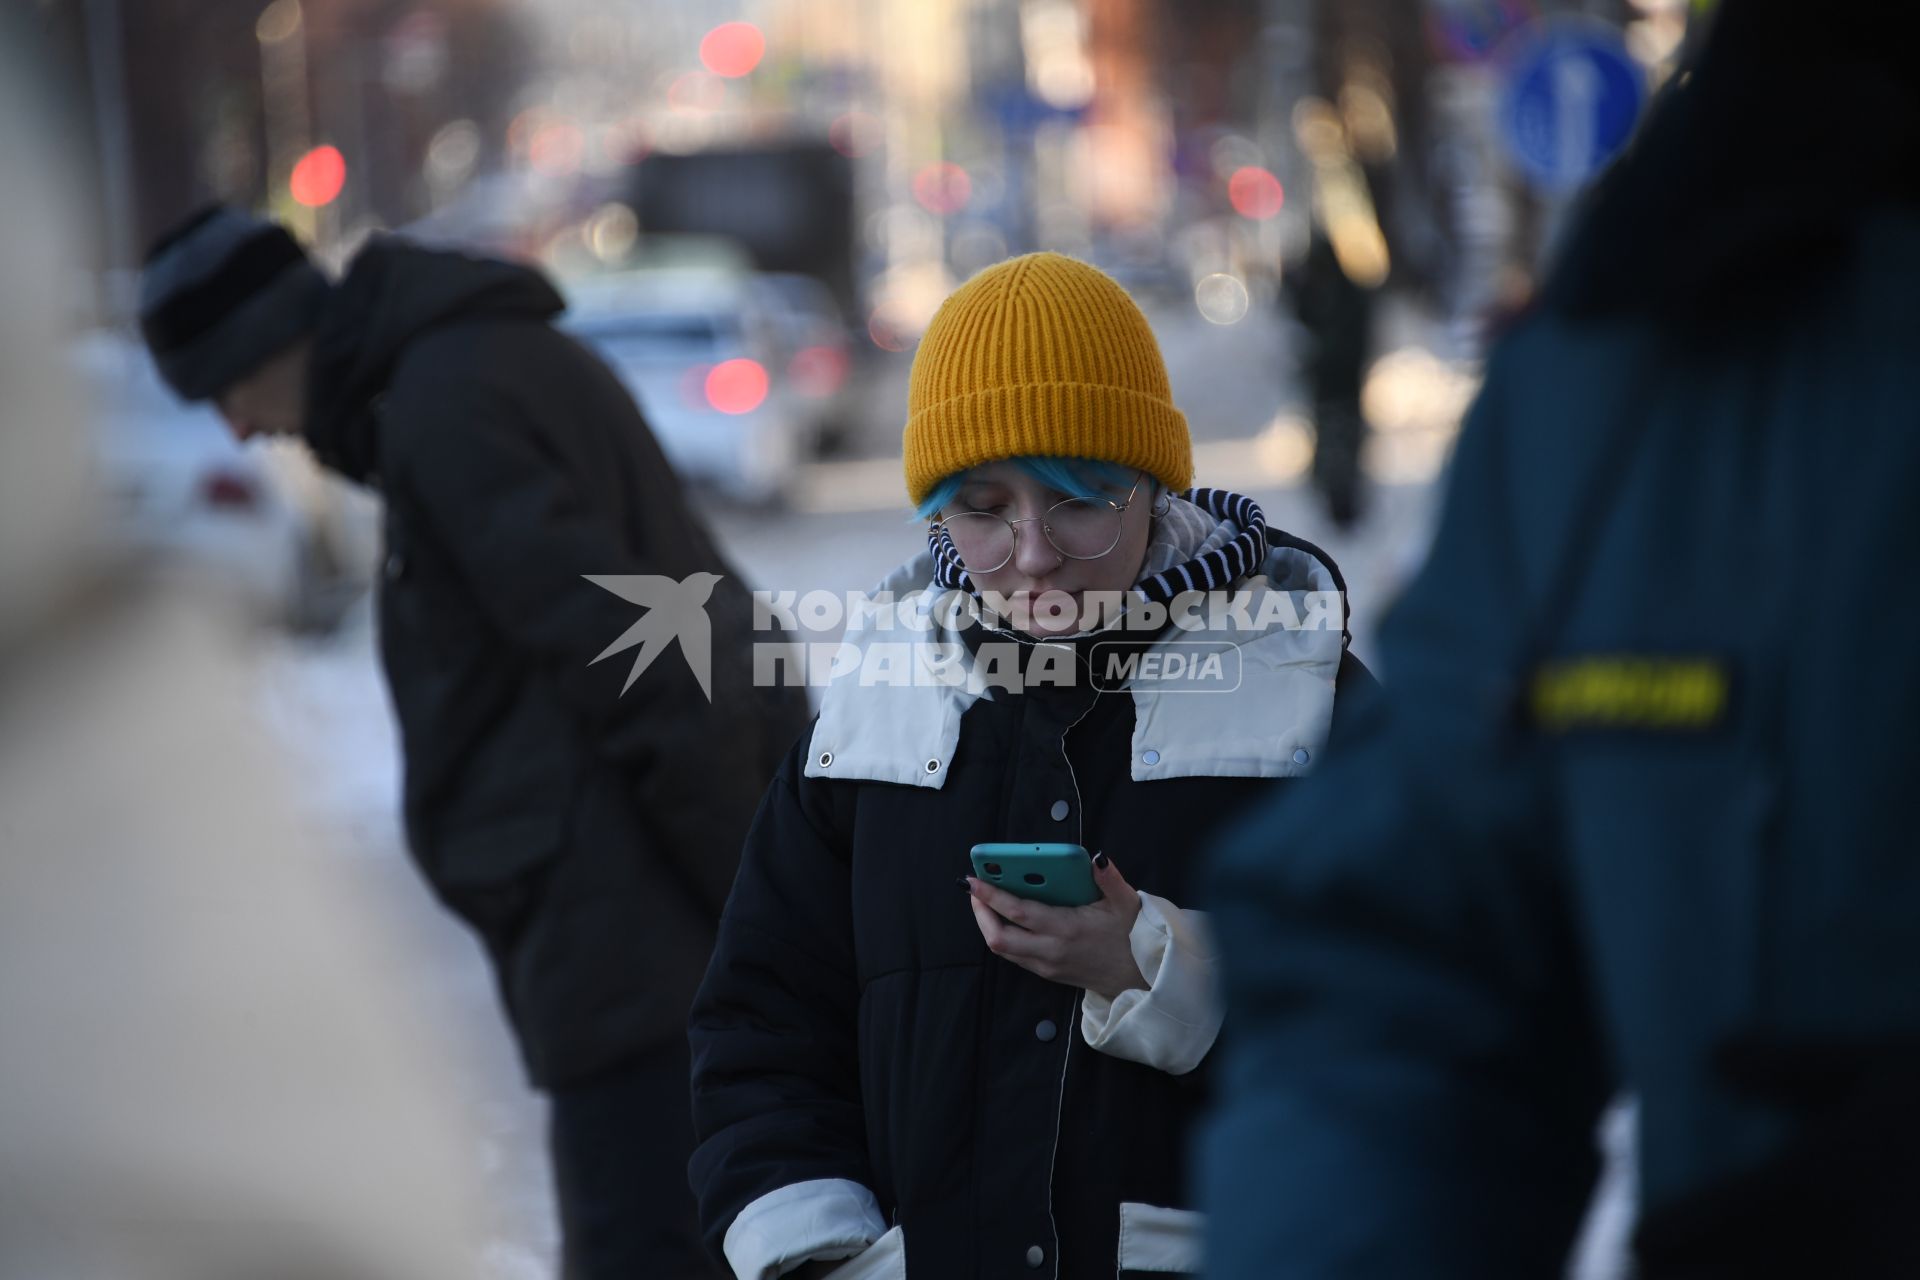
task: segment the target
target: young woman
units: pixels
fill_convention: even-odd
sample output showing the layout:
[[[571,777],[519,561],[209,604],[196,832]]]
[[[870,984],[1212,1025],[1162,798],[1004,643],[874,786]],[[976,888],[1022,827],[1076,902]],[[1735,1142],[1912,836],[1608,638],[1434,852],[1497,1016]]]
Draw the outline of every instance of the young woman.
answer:
[[[1071,258],[1036,253],[985,270],[946,301],[915,356],[904,445],[909,496],[929,524],[929,548],[881,586],[897,607],[853,626],[847,640],[862,656],[826,691],[819,716],[765,796],[692,1021],[698,1149],[691,1170],[707,1235],[740,1277],[1091,1277],[1198,1270],[1198,1219],[1187,1197],[1183,1155],[1221,1017],[1212,993],[1213,948],[1189,890],[1201,851],[1232,813],[1314,767],[1340,692],[1368,676],[1346,652],[1343,582],[1322,552],[1268,528],[1250,499],[1190,485],[1190,441],[1147,321],[1115,281]],[[1100,900],[1080,908],[1041,905],[974,877],[969,850],[981,842],[1071,843],[1086,848]]]

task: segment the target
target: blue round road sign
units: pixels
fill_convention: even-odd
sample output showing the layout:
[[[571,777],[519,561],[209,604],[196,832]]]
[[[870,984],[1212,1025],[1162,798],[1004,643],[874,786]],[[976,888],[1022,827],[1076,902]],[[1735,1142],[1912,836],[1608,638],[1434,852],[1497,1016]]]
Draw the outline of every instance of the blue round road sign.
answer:
[[[1500,104],[1501,130],[1517,166],[1537,188],[1554,193],[1566,193],[1591,179],[1617,154],[1631,135],[1645,97],[1645,76],[1616,31],[1598,22],[1559,18],[1534,24],[1516,34],[1512,48],[1504,52],[1507,69]]]

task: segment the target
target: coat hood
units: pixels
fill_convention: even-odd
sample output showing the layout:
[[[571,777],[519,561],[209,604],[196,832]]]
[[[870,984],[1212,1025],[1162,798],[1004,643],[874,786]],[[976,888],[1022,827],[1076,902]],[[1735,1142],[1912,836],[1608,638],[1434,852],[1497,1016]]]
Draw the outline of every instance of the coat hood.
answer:
[[[334,292],[316,330],[307,429],[308,440],[323,463],[363,483],[373,478],[377,456],[372,406],[387,386],[407,345],[428,331],[446,324],[486,317],[547,321],[564,309],[564,300],[542,274],[528,267],[447,250],[429,249],[392,237],[376,237],[357,256]]]

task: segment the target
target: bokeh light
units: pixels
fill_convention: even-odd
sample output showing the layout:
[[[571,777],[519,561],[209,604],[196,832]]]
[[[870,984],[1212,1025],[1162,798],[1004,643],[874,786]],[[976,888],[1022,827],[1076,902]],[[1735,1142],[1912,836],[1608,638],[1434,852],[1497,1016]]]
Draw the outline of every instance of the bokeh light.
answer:
[[[1392,160],[1397,152],[1398,140],[1391,99],[1391,86],[1381,74],[1370,77],[1358,77],[1341,88],[1338,101],[1340,114],[1356,155],[1369,164],[1383,164]]]
[[[738,78],[750,74],[759,64],[765,52],[765,39],[758,27],[746,22],[728,22],[714,28],[702,39],[699,52],[702,64],[713,74],[728,78]]]
[[[575,124],[563,121],[546,124],[533,134],[529,149],[529,162],[535,170],[545,175],[557,177],[569,176],[579,170],[585,152],[585,136]]]
[[[1195,299],[1198,310],[1207,321],[1219,325],[1235,324],[1245,317],[1249,308],[1249,295],[1245,285],[1238,277],[1224,273],[1213,273],[1200,280],[1195,289]]]
[[[890,352],[904,352],[908,346],[906,339],[877,309],[870,317],[868,327],[868,337],[875,347]]]
[[[705,378],[705,391],[708,403],[719,412],[735,415],[750,413],[766,400],[770,383],[765,369],[756,361],[742,357],[724,361],[714,366]]]
[[[584,230],[587,245],[596,258],[608,264],[616,264],[625,259],[637,243],[639,232],[637,217],[631,206],[615,201],[602,206],[595,211],[586,222]]]
[[[1215,174],[1223,178],[1228,178],[1238,170],[1251,166],[1263,166],[1266,162],[1266,157],[1259,145],[1243,135],[1236,133],[1225,133],[1212,143],[1208,150],[1208,158]]]
[[[1305,477],[1310,470],[1315,450],[1315,433],[1310,423],[1297,413],[1284,411],[1275,417],[1255,441],[1255,457],[1264,478],[1270,483],[1293,483]]]
[[[1297,140],[1309,159],[1316,164],[1323,164],[1347,153],[1344,123],[1332,104],[1321,98],[1305,96],[1295,104],[1292,121]]]
[[[849,361],[845,352],[836,346],[816,345],[803,348],[794,354],[789,362],[787,372],[788,379],[801,394],[814,397],[823,397],[836,393],[846,381],[849,371]]]
[[[281,43],[299,32],[303,24],[303,16],[299,0],[275,0],[261,12],[256,22],[256,37],[260,43],[268,45]]]
[[[915,201],[922,207],[935,214],[946,216],[958,213],[966,207],[972,196],[972,182],[966,171],[958,165],[947,161],[924,166],[914,176],[912,186]]]
[[[1257,220],[1271,219],[1281,211],[1284,201],[1283,187],[1277,177],[1266,169],[1254,166],[1246,166],[1235,171],[1229,182],[1229,200],[1236,212],[1244,217]]]
[[[304,206],[316,208],[330,204],[340,196],[345,184],[347,168],[342,152],[330,145],[323,145],[310,150],[294,165],[289,182],[289,193],[295,201]]]
[[[435,133],[428,146],[423,166],[425,176],[436,185],[451,188],[467,181],[475,171],[482,154],[483,142],[479,126],[469,118],[450,122]]]

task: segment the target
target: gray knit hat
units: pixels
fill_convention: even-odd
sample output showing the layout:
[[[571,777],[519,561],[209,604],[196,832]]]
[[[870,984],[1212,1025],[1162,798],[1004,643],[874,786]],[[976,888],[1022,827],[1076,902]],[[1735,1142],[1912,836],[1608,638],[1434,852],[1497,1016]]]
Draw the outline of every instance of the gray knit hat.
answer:
[[[157,241],[146,258],[141,281],[140,316],[142,332],[164,380],[185,400],[210,400],[313,329],[331,287],[296,240],[282,226],[227,207],[215,206],[200,212]]]

